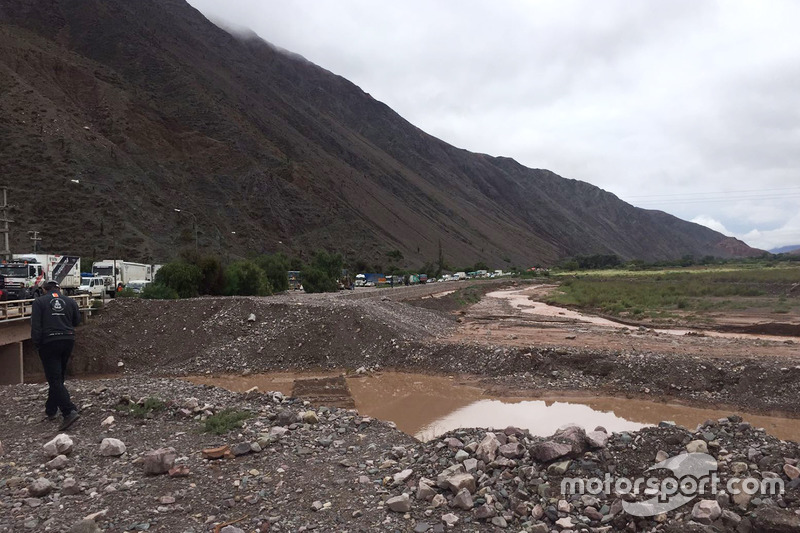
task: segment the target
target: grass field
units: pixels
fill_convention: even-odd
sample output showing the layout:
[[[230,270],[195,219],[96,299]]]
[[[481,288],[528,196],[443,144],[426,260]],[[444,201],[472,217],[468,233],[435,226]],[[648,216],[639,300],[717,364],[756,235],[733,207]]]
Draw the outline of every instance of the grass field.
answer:
[[[789,292],[793,285],[800,282],[800,267],[796,263],[777,267],[730,266],[713,268],[694,267],[683,269],[631,271],[609,270],[562,273],[553,278],[561,281],[559,289],[550,296],[548,303],[589,309],[612,315],[666,320],[689,315],[701,320],[713,312],[754,308],[777,315],[791,314],[800,310],[800,291]]]

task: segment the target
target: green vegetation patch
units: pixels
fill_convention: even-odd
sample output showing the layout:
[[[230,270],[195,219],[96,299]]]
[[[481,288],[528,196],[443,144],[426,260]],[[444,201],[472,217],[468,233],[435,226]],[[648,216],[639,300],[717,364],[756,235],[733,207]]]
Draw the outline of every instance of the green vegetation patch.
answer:
[[[139,418],[145,418],[150,413],[161,411],[166,408],[166,404],[158,398],[152,397],[148,397],[142,404],[136,403],[121,403],[116,406],[117,411],[123,412]]]
[[[205,422],[204,431],[212,433],[216,435],[222,435],[232,430],[243,426],[243,421],[252,417],[251,413],[247,411],[242,411],[229,408],[207,418]]]

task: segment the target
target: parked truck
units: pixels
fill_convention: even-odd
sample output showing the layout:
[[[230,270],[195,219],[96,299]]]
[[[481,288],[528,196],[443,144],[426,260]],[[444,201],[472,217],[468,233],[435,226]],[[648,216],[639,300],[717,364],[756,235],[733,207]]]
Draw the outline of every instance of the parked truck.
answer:
[[[53,280],[57,282],[66,294],[71,295],[77,290],[81,283],[80,268],[80,258],[75,256],[40,254],[14,254],[11,260],[0,264],[0,289],[8,300],[31,299],[44,293],[43,285],[47,282]]]
[[[122,260],[101,260],[92,264],[92,275],[98,277],[110,277],[113,281],[113,291],[115,291],[121,286],[125,286],[130,282],[134,280],[142,280],[148,282],[152,281],[152,266],[148,264],[135,263]]]

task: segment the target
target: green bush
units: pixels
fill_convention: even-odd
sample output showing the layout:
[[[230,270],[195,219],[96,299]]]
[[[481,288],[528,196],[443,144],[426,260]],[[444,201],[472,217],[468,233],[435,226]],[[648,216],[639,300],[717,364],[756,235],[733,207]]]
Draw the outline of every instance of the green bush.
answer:
[[[272,294],[272,289],[266,275],[262,269],[257,266],[253,261],[237,261],[229,265],[225,271],[225,294],[230,295],[247,295],[260,296]]]
[[[133,291],[133,290],[129,288],[125,288],[121,291],[119,291],[115,293],[115,297],[120,298],[134,298],[138,296],[138,294]]]
[[[140,294],[140,297],[144,299],[176,299],[181,298],[176,290],[157,283],[151,283],[144,288]]]
[[[136,417],[145,418],[149,413],[163,410],[166,408],[166,404],[158,398],[152,397],[148,397],[142,404],[136,403],[121,403],[116,406],[116,411],[124,412]]]
[[[306,293],[338,292],[338,285],[337,280],[332,278],[324,271],[315,267],[309,267],[302,271],[302,284]]]
[[[261,255],[255,259],[256,264],[263,270],[274,292],[279,292],[288,290],[288,271],[291,270],[290,265],[290,261],[288,257],[281,253],[269,255]]]
[[[243,427],[243,421],[252,417],[252,414],[246,411],[240,411],[229,408],[207,418],[205,422],[205,431],[218,435],[222,435],[233,429]]]
[[[328,253],[324,251],[317,251],[314,256],[310,266],[319,270],[326,274],[326,276],[335,281],[339,279],[343,266],[343,260],[340,254]]]
[[[201,276],[199,286],[199,293],[206,295],[219,295],[223,294],[224,288],[224,270],[220,257],[208,255],[198,259],[195,264],[201,270]]]
[[[202,272],[198,266],[181,261],[164,264],[157,272],[155,278],[155,283],[173,289],[182,298],[194,297],[198,295],[200,283],[202,278]]]

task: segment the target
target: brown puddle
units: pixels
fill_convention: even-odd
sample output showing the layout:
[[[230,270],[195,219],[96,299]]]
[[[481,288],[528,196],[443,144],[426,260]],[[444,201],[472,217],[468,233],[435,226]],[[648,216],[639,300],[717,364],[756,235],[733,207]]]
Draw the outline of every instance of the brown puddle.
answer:
[[[240,392],[256,387],[261,391],[279,391],[287,395],[294,394],[320,405],[353,406],[363,415],[395,423],[399,429],[422,440],[427,440],[451,430],[464,427],[487,427],[504,428],[510,425],[528,429],[535,435],[548,436],[565,424],[576,423],[590,430],[602,425],[609,431],[631,431],[667,420],[692,429],[702,422],[736,413],[752,424],[781,439],[800,441],[800,420],[751,414],[736,411],[699,408],[643,400],[608,397],[551,396],[527,397],[501,397],[485,394],[483,390],[467,381],[451,377],[392,372],[343,378],[340,373],[279,373],[242,375],[202,375],[183,378],[197,384],[213,385]]]

